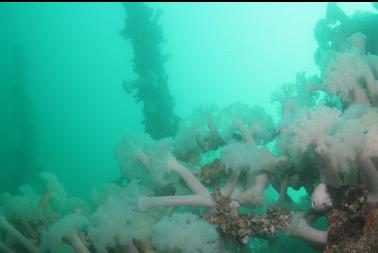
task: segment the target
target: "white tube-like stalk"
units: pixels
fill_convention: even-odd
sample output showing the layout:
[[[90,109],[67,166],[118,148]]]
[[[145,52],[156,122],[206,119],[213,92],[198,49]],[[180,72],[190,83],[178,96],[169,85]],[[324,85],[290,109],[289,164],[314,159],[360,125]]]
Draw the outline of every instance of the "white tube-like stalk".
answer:
[[[265,173],[261,173],[257,175],[256,175],[254,179],[251,187],[244,192],[244,194],[249,195],[252,197],[257,197],[263,201],[263,194],[269,183],[267,174]]]
[[[327,239],[328,233],[325,231],[318,230],[309,226],[305,219],[304,219],[302,214],[297,214],[293,216],[293,220],[291,225],[287,233],[291,236],[298,237],[299,237],[309,242],[324,246],[327,242]]]
[[[143,239],[138,241],[138,244],[143,252],[146,253],[155,253],[155,251],[149,240],[145,239]]]
[[[371,106],[370,100],[369,99],[365,92],[366,91],[361,88],[356,88],[352,91],[354,91],[354,100],[350,102],[352,102],[352,104],[362,104]]]
[[[125,252],[128,253],[140,253],[138,249],[136,247],[132,241],[130,241],[126,247],[126,248]]]
[[[290,199],[287,193],[287,192],[289,185],[289,180],[287,174],[282,181],[280,185],[279,193],[279,197],[278,202],[280,202],[282,203]]]
[[[226,185],[223,187],[221,191],[223,196],[227,198],[228,198],[231,196],[235,189],[240,176],[240,170],[234,170],[231,175],[231,176],[228,181]]]
[[[141,163],[146,170],[150,171],[151,168],[149,159],[147,155],[140,149],[136,149],[138,150],[135,150],[133,155],[135,160],[136,160]]]
[[[31,238],[36,239],[38,237],[36,232],[27,219],[25,219],[25,218],[21,220],[21,223],[23,228],[26,232]]]
[[[159,206],[198,206],[203,207],[212,208],[216,207],[216,203],[210,193],[205,194],[195,195],[173,196],[150,197],[142,197],[139,201],[139,208],[142,210],[146,210],[149,208]]]
[[[38,247],[37,247],[28,239],[23,235],[7,221],[5,217],[1,214],[0,215],[0,229],[1,229],[5,231],[15,238],[17,242],[18,242],[28,250],[29,252],[34,253],[38,253],[39,251]]]
[[[189,171],[186,167],[182,165],[172,156],[168,158],[167,165],[167,170],[176,172],[184,181],[191,191],[196,194],[200,194],[209,193],[209,192],[205,186]]]
[[[359,167],[363,172],[366,176],[369,186],[369,192],[367,201],[370,203],[378,203],[378,172],[370,156],[369,156],[367,152],[363,152],[358,156],[357,161]]]
[[[75,234],[67,238],[66,239],[74,249],[77,253],[90,253],[90,251],[88,249],[81,240],[77,234],[76,232]]]
[[[206,193],[198,194],[194,195],[174,196],[145,197],[140,198],[139,203],[139,208],[142,210],[146,210],[149,208],[159,206],[167,206],[171,207],[180,206],[196,206],[210,208],[215,208],[217,204],[213,198],[210,192],[209,193],[206,188]],[[240,171],[234,171],[225,187],[221,191],[223,196],[228,198],[234,191],[238,180],[240,175]],[[182,173],[185,168],[183,169],[179,169]],[[188,173],[194,177],[189,171]]]
[[[245,205],[249,207],[258,207],[262,205],[264,201],[263,193],[267,187],[269,183],[267,174],[266,173],[263,173],[256,175],[251,186],[247,190],[243,191],[242,191],[238,188],[237,188],[232,192],[231,199],[237,200],[240,204]]]
[[[234,125],[235,128],[239,130],[242,136],[245,143],[250,144],[256,146],[256,142],[255,141],[252,137],[252,135],[250,131],[245,126],[243,121],[239,119],[237,120],[235,120]]]
[[[334,169],[332,167],[327,159],[323,157],[319,157],[319,159],[320,165],[318,166],[321,179],[321,181],[327,185],[329,185],[335,187],[339,187],[343,184],[342,183],[341,179],[337,171]]]
[[[259,173],[255,178],[252,187],[254,190],[260,194],[262,194],[264,192],[267,187],[269,183],[267,174],[265,173]]]

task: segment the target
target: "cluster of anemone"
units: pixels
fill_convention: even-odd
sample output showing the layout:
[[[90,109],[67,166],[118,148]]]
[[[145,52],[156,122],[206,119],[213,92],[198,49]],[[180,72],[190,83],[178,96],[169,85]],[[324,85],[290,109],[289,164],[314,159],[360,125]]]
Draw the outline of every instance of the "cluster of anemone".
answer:
[[[261,230],[274,231],[281,229],[289,236],[298,237],[321,246],[327,243],[328,232],[313,228],[303,212],[297,212],[294,203],[287,194],[289,187],[297,188],[304,187],[311,199],[311,205],[306,211],[324,212],[335,207],[335,200],[327,191],[328,187],[338,188],[349,185],[363,185],[367,187],[366,203],[378,204],[378,172],[377,168],[378,146],[378,56],[365,53],[365,35],[358,33],[347,38],[340,51],[331,51],[324,63],[321,77],[309,78],[300,73],[295,84],[285,85],[273,94],[273,100],[280,105],[281,118],[276,122],[259,106],[251,106],[238,102],[219,108],[213,105],[196,108],[192,114],[180,121],[178,132],[173,137],[156,140],[145,134],[128,135],[118,142],[114,151],[115,157],[119,164],[121,179],[114,183],[108,183],[94,191],[90,203],[67,195],[65,189],[54,174],[47,172],[40,173],[38,191],[27,185],[19,186],[19,194],[4,193],[0,195],[0,251],[9,253],[18,252],[86,252],[179,253],[205,252],[214,253],[235,252],[246,245],[257,233],[246,236],[239,240],[230,240],[229,235],[221,232],[232,228],[220,228],[207,217],[211,216],[224,220],[234,217],[242,217],[231,222],[243,221],[242,211],[252,213],[254,209],[268,204],[263,194],[270,184],[281,196],[274,205],[287,208],[285,219],[290,216],[290,222],[281,223],[277,220],[261,219]],[[200,179],[201,171],[215,161],[225,171],[219,180],[209,180],[206,186]],[[246,231],[228,231],[239,235]]]
[[[296,83],[289,89],[287,85],[273,94],[273,99],[280,104],[282,114],[280,120],[275,124],[272,118],[259,107],[253,107],[237,102],[220,109],[212,105],[198,108],[189,116],[181,121],[178,133],[173,139],[155,140],[144,137],[146,141],[133,148],[130,154],[132,166],[126,166],[125,181],[131,181],[137,179],[130,176],[133,170],[140,171],[140,166],[149,179],[145,186],[155,188],[170,185],[173,189],[171,194],[141,196],[138,201],[139,208],[145,212],[158,207],[170,207],[170,212],[175,212],[173,208],[185,206],[204,208],[209,212],[216,212],[218,203],[214,199],[213,191],[219,189],[222,195],[245,208],[255,208],[264,205],[264,191],[270,183],[280,193],[280,197],[286,195],[289,187],[303,186],[312,197],[312,208],[320,210],[332,208],[333,204],[329,195],[326,191],[326,186],[337,187],[347,185],[366,184],[369,188],[368,203],[377,203],[378,174],[373,157],[377,157],[378,112],[375,106],[377,102],[377,57],[373,55],[366,55],[364,49],[365,35],[358,33],[348,38],[343,51],[330,53],[329,59],[322,72],[322,76],[317,78],[308,78],[304,75],[299,75]],[[292,224],[286,232],[290,235],[302,237],[307,240],[321,244],[326,244],[326,232],[313,229],[299,213],[293,216]],[[215,160],[220,161],[225,170],[230,172],[225,180],[219,180],[217,185],[203,185],[199,179],[201,168]],[[137,137],[134,142],[130,136],[128,143],[136,143],[143,138]],[[116,156],[122,167],[122,155]],[[273,178],[278,176],[282,179],[273,183]],[[287,196],[279,201],[291,201]],[[363,181],[357,181],[357,174]]]
[[[275,137],[273,120],[259,107],[250,107],[241,103],[236,103],[217,111],[196,110],[187,120],[192,122],[190,128],[182,127],[176,137],[154,140],[145,134],[127,136],[121,140],[115,149],[114,155],[118,161],[122,178],[115,183],[107,183],[102,188],[94,190],[91,201],[87,203],[77,198],[68,197],[63,186],[54,174],[46,172],[40,174],[37,189],[44,188],[41,192],[36,191],[30,186],[21,186],[18,195],[5,193],[0,196],[1,216],[1,246],[5,252],[53,252],[57,250],[83,252],[197,252],[201,250],[208,252],[221,252],[223,248],[221,235],[214,226],[205,219],[203,210],[215,211],[219,203],[214,199],[213,192],[218,186],[223,196],[246,207],[258,207],[264,203],[263,193],[268,185],[268,173],[263,170],[271,170],[277,160],[265,145]],[[218,185],[205,186],[199,179],[201,168],[205,161],[211,161],[216,158],[229,173]],[[177,154],[194,152],[199,159],[179,159]],[[183,212],[173,208],[187,206],[193,209]],[[211,148],[206,148],[203,144],[204,139],[213,144]],[[168,228],[171,233],[167,233],[161,228]],[[246,180],[239,180],[241,174]],[[186,239],[190,232],[191,240]]]
[[[229,210],[241,220],[247,217],[237,213],[242,209],[253,213],[253,209],[266,205],[264,193],[270,183],[281,196],[275,205],[285,206],[291,217],[291,225],[284,225],[275,220],[261,224],[262,228],[275,231],[286,226],[285,233],[322,245],[327,242],[327,232],[314,229],[302,213],[294,213],[293,201],[286,195],[289,187],[297,188],[303,186],[312,197],[312,208],[321,211],[331,209],[335,205],[326,188],[365,184],[369,187],[367,202],[375,204],[378,200],[378,174],[374,157],[378,157],[378,149],[375,141],[378,137],[378,112],[375,106],[376,65],[371,62],[377,57],[363,55],[363,35],[357,34],[345,52],[336,52],[325,68],[321,84],[315,84],[304,77],[290,89],[285,86],[274,95],[281,106],[282,117],[277,123],[259,106],[252,107],[239,102],[220,108],[212,105],[196,108],[191,115],[181,121],[178,133],[172,138],[155,140],[146,134],[127,135],[117,145],[114,153],[119,165],[122,179],[94,190],[90,204],[67,195],[63,186],[54,174],[47,172],[39,174],[39,192],[27,185],[20,186],[18,194],[4,193],[0,195],[0,246],[2,252],[53,252],[57,250],[83,252],[231,252],[247,244],[256,234],[250,234],[237,243],[229,238],[208,217],[217,217],[225,221],[227,213],[216,213],[223,209]],[[204,184],[200,181],[201,170],[214,162],[225,171],[216,183]],[[303,96],[313,99],[302,104]],[[243,234],[243,231],[228,231],[232,234]],[[355,175],[360,175],[363,181],[357,181]],[[288,99],[278,99],[278,93],[281,98],[286,94]],[[341,75],[342,82],[337,81],[337,75]],[[365,99],[357,99],[356,93]],[[338,99],[340,103],[329,103]]]

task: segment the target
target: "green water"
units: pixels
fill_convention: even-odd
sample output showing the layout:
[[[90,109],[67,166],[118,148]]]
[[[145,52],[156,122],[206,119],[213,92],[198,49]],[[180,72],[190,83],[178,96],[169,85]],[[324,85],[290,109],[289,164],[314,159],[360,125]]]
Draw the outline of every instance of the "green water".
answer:
[[[121,83],[125,80],[132,80],[137,77],[132,67],[133,51],[130,43],[119,34],[124,27],[125,11],[121,3],[0,3],[0,192],[16,193],[19,185],[27,183],[39,188],[38,175],[40,171],[52,171],[64,185],[67,194],[89,200],[93,189],[107,182],[116,182],[121,175],[119,165],[114,155],[114,149],[124,135],[144,132],[142,105],[124,91]],[[166,40],[161,49],[171,56],[164,66],[167,74],[169,90],[175,102],[174,112],[181,118],[187,117],[197,105],[215,103],[221,108],[238,101],[250,106],[259,105],[277,122],[280,117],[276,105],[271,103],[270,94],[284,83],[294,82],[297,72],[305,71],[311,74],[320,74],[313,57],[317,46],[313,30],[317,21],[325,16],[327,3],[148,3],[150,7],[164,11],[159,22]],[[263,246],[258,252],[320,252],[298,239],[282,237],[269,248],[265,242],[252,241]],[[339,3],[340,7],[348,14],[361,10],[376,11],[369,3]],[[298,192],[290,188],[288,193],[296,203],[308,195],[302,187]],[[274,202],[279,196],[271,186],[265,193],[268,202]]]

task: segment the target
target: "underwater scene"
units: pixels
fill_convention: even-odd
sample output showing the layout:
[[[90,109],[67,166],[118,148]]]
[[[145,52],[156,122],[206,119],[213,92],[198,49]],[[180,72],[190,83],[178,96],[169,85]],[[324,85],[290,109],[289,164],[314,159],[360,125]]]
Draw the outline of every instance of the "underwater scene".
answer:
[[[26,3],[0,3],[0,253],[318,253],[378,253],[378,2],[350,3],[162,3],[158,2]]]

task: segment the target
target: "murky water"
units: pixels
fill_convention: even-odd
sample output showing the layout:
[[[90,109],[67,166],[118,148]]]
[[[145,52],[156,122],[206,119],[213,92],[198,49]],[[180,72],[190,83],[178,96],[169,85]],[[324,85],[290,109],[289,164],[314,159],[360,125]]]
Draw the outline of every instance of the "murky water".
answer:
[[[0,252],[128,252],[132,253],[293,252],[376,252],[377,230],[378,173],[376,168],[378,125],[378,16],[376,3],[146,3],[0,3]]]

